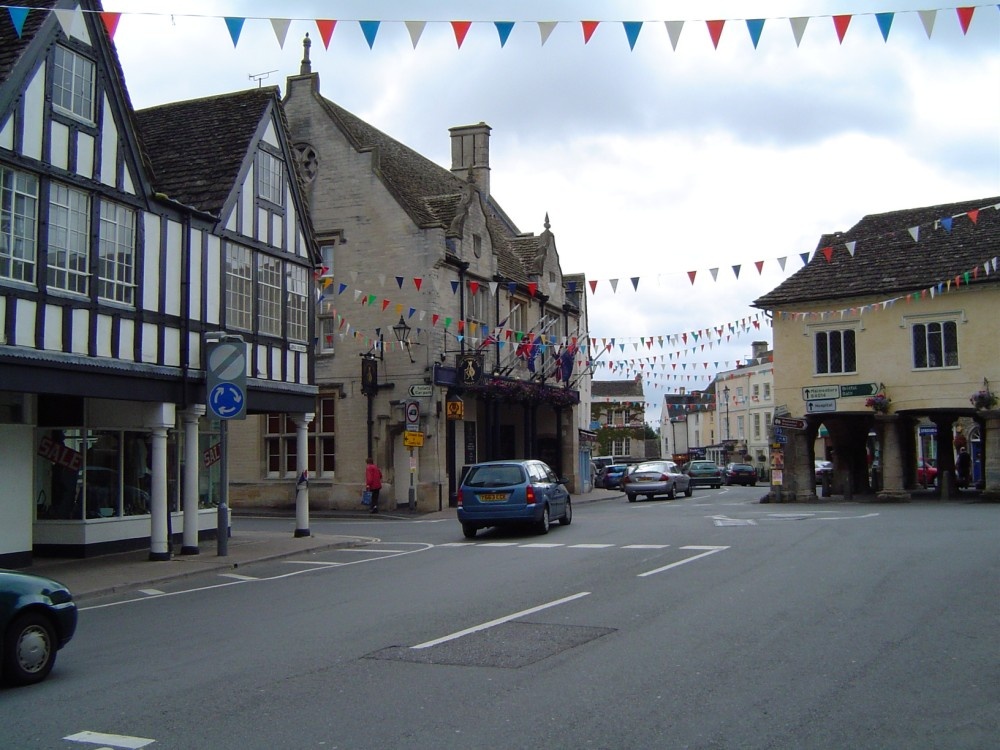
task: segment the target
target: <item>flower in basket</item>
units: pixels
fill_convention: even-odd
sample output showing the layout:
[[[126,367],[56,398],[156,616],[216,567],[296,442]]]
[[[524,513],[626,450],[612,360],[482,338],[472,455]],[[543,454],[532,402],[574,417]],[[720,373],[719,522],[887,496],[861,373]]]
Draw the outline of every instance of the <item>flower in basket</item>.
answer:
[[[888,413],[889,407],[891,400],[885,393],[879,393],[865,400],[865,406],[872,409],[877,413],[883,414]]]
[[[994,408],[998,402],[997,396],[987,389],[983,389],[973,394],[970,398],[970,403],[977,409],[984,410]]]

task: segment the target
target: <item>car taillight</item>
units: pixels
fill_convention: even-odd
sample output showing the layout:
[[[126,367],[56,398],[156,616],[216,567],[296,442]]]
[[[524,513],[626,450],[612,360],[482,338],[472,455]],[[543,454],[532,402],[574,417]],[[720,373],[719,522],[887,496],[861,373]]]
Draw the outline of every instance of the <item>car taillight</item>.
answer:
[[[460,488],[457,493],[457,506],[462,508],[463,504],[463,494],[461,488]]]
[[[660,481],[669,481],[670,477],[666,474],[661,474]]]
[[[534,491],[533,486],[529,485],[526,488],[526,502],[529,506],[535,504],[536,500]]]

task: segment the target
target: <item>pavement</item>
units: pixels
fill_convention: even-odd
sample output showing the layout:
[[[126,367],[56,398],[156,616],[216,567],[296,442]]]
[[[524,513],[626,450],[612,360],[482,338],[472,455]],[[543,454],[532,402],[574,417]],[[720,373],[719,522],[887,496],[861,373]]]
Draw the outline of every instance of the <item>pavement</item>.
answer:
[[[131,591],[208,572],[234,570],[252,563],[289,557],[327,549],[356,547],[378,541],[380,536],[318,533],[305,537],[294,536],[295,511],[272,511],[256,509],[251,512],[234,509],[226,556],[219,556],[216,539],[200,543],[198,555],[179,555],[179,544],[170,560],[150,561],[148,549],[83,558],[35,558],[32,565],[22,571],[55,579],[68,587],[78,602],[124,591]],[[366,512],[351,511],[311,512],[309,520],[332,519],[368,519],[387,524],[401,520],[415,520],[457,519],[456,508],[449,508],[431,513],[415,513],[403,508],[396,511],[384,511],[374,518]],[[287,518],[287,531],[248,531],[240,528],[240,517]],[[587,494],[573,496],[575,505],[622,497],[621,491],[594,490]]]

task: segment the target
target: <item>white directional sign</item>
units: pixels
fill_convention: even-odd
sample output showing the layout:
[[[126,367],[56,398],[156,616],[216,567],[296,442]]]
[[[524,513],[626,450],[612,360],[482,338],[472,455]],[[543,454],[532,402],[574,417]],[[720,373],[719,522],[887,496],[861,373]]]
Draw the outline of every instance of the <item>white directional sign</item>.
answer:
[[[433,396],[433,386],[429,384],[415,384],[409,386],[408,393],[411,398],[425,398]]]
[[[819,413],[832,412],[836,411],[836,399],[832,398],[825,399],[811,400],[806,402],[806,413]]]
[[[840,386],[835,384],[831,385],[812,386],[802,388],[803,399],[807,401],[834,399],[840,397]]]

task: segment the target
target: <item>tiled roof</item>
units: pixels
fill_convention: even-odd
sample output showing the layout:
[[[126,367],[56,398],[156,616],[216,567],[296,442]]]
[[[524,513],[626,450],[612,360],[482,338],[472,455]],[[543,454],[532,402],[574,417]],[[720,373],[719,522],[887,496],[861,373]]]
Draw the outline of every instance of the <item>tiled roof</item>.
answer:
[[[333,102],[321,97],[323,106],[358,151],[374,151],[374,167],[386,186],[420,228],[441,227],[447,232],[454,229],[453,224],[460,213],[470,189],[468,182],[384,133]],[[522,234],[498,204],[490,196],[485,203],[487,225],[496,254],[499,274],[505,278],[522,283],[529,282],[528,268],[521,259],[526,256],[533,257],[539,246],[539,238],[530,234]]]
[[[232,192],[256,131],[269,106],[279,104],[277,87],[261,87],[239,92],[168,104],[137,111],[136,116],[146,150],[152,164],[155,189],[175,201],[218,217],[226,200]]]
[[[643,388],[641,380],[621,380],[605,381],[593,380],[591,383],[591,390],[592,398],[621,398],[641,400],[643,397]]]
[[[8,11],[4,9],[0,14],[0,80],[5,82],[9,80],[14,67],[21,58],[25,51],[47,17],[49,13],[32,10],[27,14],[20,39],[17,34]],[[56,0],[18,0],[17,7],[47,10],[53,8],[56,4]]]
[[[787,305],[879,295],[889,296],[927,289],[951,281],[978,267],[981,273],[971,283],[1000,283],[1000,274],[985,275],[981,267],[1000,252],[1000,197],[992,197],[955,203],[908,209],[866,216],[847,232],[823,235],[810,262],[770,292],[754,301],[755,308],[774,309]],[[939,220],[955,217],[950,231],[940,224]],[[853,258],[844,244],[852,241],[857,242]],[[909,233],[913,227],[919,227],[918,241]],[[831,247],[833,251],[829,262],[822,249]],[[978,214],[975,224],[967,214],[977,210]]]

